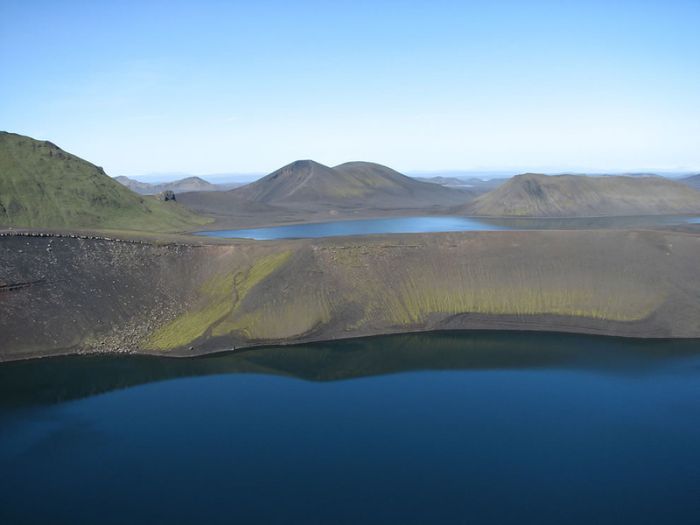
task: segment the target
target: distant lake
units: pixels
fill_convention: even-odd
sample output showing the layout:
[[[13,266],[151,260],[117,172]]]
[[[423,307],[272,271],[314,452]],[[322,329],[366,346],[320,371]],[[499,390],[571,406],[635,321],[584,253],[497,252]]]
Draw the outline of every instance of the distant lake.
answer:
[[[262,240],[293,238],[312,238],[374,234],[423,233],[436,232],[556,229],[623,228],[662,226],[700,221],[679,216],[600,217],[592,218],[550,219],[520,218],[473,218],[454,216],[418,216],[386,218],[345,220],[316,223],[293,224],[258,228],[198,232],[199,235],[229,238],[244,238]]]
[[[700,341],[657,341],[536,333],[450,332],[382,337],[280,348],[264,348],[196,359],[141,357],[69,357],[0,364],[0,523],[246,523],[353,524],[357,523],[640,524],[697,524],[700,509]]]
[[[276,226],[261,228],[199,232],[200,235],[231,238],[246,238],[260,240],[264,240],[288,238],[311,238],[391,233],[417,233],[463,231],[503,230],[508,228],[469,218],[444,216],[432,216],[430,217],[405,217],[370,219],[349,220]]]

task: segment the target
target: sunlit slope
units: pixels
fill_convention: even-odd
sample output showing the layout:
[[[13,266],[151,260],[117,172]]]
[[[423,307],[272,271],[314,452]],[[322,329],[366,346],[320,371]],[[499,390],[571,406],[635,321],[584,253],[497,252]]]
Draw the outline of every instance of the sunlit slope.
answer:
[[[700,213],[700,193],[680,183],[659,177],[602,176],[598,177],[571,175],[549,176],[537,174],[524,174],[513,178],[494,190],[479,197],[464,207],[463,211],[469,215],[488,216],[576,217],[581,216],[605,216]]]
[[[0,225],[18,227],[69,228],[114,228],[153,231],[171,231],[184,230],[204,224],[209,220],[197,216],[176,203],[159,201],[155,198],[139,196],[106,175],[103,169],[64,151],[52,143],[6,132],[0,132]]]
[[[650,231],[524,231],[374,236],[367,238],[279,241],[202,246],[163,245],[57,238],[0,237],[0,246],[6,255],[0,268],[0,310],[0,359],[65,351],[123,350],[188,355],[260,344],[297,342],[438,329],[523,329],[591,333],[638,337],[700,337],[700,272],[700,237],[693,234]]]

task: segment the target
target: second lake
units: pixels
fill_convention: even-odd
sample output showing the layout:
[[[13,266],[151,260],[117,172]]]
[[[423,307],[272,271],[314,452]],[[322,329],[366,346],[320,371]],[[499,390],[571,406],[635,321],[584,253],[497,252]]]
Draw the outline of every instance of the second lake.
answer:
[[[425,233],[437,232],[482,231],[548,229],[593,229],[616,228],[640,228],[657,227],[694,222],[692,218],[681,216],[639,216],[621,217],[561,218],[477,218],[454,216],[411,216],[403,217],[345,220],[326,222],[282,225],[247,229],[204,231],[197,233],[202,236],[264,240],[298,238],[313,238],[377,234]]]

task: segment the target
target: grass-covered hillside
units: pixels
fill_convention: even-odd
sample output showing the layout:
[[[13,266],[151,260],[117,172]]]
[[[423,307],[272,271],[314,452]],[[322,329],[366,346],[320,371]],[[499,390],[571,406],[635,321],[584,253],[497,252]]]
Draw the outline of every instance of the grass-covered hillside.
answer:
[[[56,228],[107,228],[149,231],[174,231],[190,229],[207,223],[208,219],[196,215],[174,202],[161,202],[154,198],[139,196],[106,175],[103,169],[64,151],[52,143],[12,133],[0,132],[0,226]]]
[[[571,217],[676,214],[700,214],[700,192],[674,181],[660,177],[594,176],[524,174],[515,177],[494,190],[479,197],[465,207],[464,212],[471,215],[492,216]]]

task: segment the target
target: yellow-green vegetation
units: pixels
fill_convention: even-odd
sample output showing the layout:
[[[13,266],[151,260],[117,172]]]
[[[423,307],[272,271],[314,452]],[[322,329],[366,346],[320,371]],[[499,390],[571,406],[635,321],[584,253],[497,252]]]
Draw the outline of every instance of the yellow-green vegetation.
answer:
[[[650,314],[661,300],[653,294],[629,290],[625,296],[628,300],[616,300],[608,295],[601,289],[571,287],[562,289],[554,289],[550,287],[534,288],[524,284],[513,286],[496,286],[492,288],[481,287],[478,283],[459,283],[450,287],[437,286],[426,286],[425,282],[408,281],[398,291],[387,298],[392,321],[398,324],[415,324],[423,322],[431,314],[457,314],[472,313],[492,315],[539,315],[544,314],[601,319],[616,321],[632,321],[642,319]]]
[[[318,293],[311,293],[305,296],[294,296],[280,300],[272,300],[250,313],[245,314],[227,324],[220,324],[214,331],[214,335],[223,335],[238,330],[251,340],[278,340],[300,336],[309,332],[321,325],[330,321],[331,317],[331,305],[329,299],[324,292]]]
[[[386,296],[392,320],[399,324],[413,324],[422,322],[432,313],[452,314],[471,313],[494,315],[535,315],[546,314],[623,321],[631,321],[641,319],[649,315],[662,299],[654,290],[627,279],[623,273],[612,269],[605,274],[559,268],[555,266],[516,267],[508,273],[494,266],[464,264],[452,267],[432,264],[416,275],[403,275],[400,286]]]
[[[285,251],[279,253],[261,257],[260,259],[256,260],[246,273],[241,276],[240,280],[236,284],[237,302],[242,301],[251,289],[259,283],[288,260],[292,252],[290,251]]]
[[[187,312],[153,333],[146,345],[147,349],[162,350],[184,346],[204,335],[207,329],[228,313],[232,307],[232,292],[236,275],[233,271],[227,274],[215,276],[204,283],[200,291],[204,302],[199,309]]]
[[[401,260],[395,259],[389,246],[355,246],[351,245],[329,251],[329,264],[337,265],[340,278],[348,281],[346,298],[364,306],[365,316],[360,325],[381,318],[395,325],[418,325],[426,322],[431,315],[483,314],[488,315],[556,315],[616,321],[633,321],[648,317],[665,298],[652,283],[644,283],[623,268],[590,268],[586,263],[573,266],[543,260],[536,264],[516,265],[499,258],[457,258],[441,254],[427,259],[410,257],[410,249],[402,249]]]
[[[201,286],[199,303],[194,309],[186,312],[154,333],[146,343],[146,348],[154,350],[165,350],[184,346],[203,336],[208,330],[214,335],[220,335],[236,328],[230,319],[249,292],[257,285],[283,264],[291,254],[290,250],[279,253],[263,256],[254,261],[252,265],[242,270],[234,269],[225,274],[212,277]]]
[[[101,168],[62,150],[50,142],[40,141],[16,134],[0,132],[0,226],[58,228],[106,228],[161,232],[167,232],[187,230],[206,224],[212,220],[194,214],[175,202],[162,202],[153,197],[139,196],[109,177]]]
[[[253,312],[241,314],[234,308],[227,317],[216,325],[212,331],[212,335],[217,336],[227,335],[237,331],[251,339],[272,339],[284,337],[281,333],[292,335],[299,333],[298,325],[306,326],[310,323],[314,324],[322,319],[328,319],[330,315],[326,307],[325,313],[314,314],[327,303],[320,297],[309,297],[305,300],[297,296],[289,298],[276,291],[273,297],[261,307]],[[251,289],[270,275],[288,259],[292,252],[286,252],[261,258],[250,269],[236,286],[238,295],[237,306],[243,300]]]

